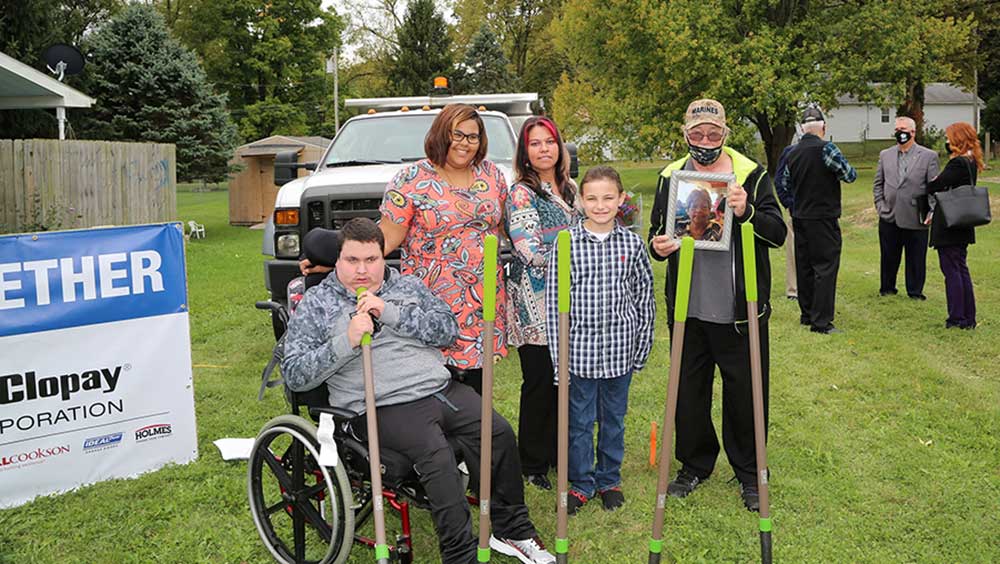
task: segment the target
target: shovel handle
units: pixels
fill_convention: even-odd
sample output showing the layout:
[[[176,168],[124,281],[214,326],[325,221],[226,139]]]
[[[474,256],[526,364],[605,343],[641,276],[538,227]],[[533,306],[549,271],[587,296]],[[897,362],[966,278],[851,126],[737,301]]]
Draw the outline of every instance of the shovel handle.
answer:
[[[483,316],[484,321],[494,321],[496,314],[497,266],[497,257],[498,241],[496,235],[486,235],[484,242],[484,279]]]
[[[566,230],[558,232],[557,239],[557,250],[558,262],[557,266],[558,282],[558,309],[559,313],[569,313],[570,307],[570,233]]]
[[[744,273],[747,301],[756,302],[758,298],[756,274],[756,251],[755,247],[753,225],[747,221],[741,225],[742,246]]]

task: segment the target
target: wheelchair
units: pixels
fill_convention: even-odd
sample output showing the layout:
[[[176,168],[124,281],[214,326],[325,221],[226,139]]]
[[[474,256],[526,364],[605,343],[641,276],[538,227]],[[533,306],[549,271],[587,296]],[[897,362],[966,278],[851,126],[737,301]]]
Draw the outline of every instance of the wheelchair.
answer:
[[[352,424],[358,414],[330,406],[325,384],[307,392],[292,392],[272,373],[283,357],[284,335],[289,313],[283,304],[266,301],[256,303],[258,309],[269,310],[284,325],[270,361],[263,372],[259,400],[268,387],[282,387],[291,412],[271,419],[258,434],[251,452],[248,467],[247,493],[254,522],[260,537],[276,561],[285,564],[340,564],[346,561],[354,544],[374,549],[375,539],[357,533],[371,517],[376,496],[382,497],[388,527],[393,513],[400,525],[394,541],[389,537],[390,562],[413,563],[410,507],[429,509],[429,501],[410,460],[402,454],[384,448],[380,449],[383,491],[372,492],[367,442],[354,432]],[[321,447],[316,425],[323,413],[332,416],[338,463],[329,467],[319,463]],[[289,302],[293,310],[305,289],[300,278],[289,284]],[[456,444],[451,444],[468,492],[469,476]],[[478,506],[478,500],[467,495],[470,504]]]

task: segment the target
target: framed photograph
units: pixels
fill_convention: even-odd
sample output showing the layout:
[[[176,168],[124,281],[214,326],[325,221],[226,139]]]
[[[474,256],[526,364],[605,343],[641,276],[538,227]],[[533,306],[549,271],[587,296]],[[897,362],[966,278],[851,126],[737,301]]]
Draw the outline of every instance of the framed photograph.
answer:
[[[691,236],[695,241],[695,249],[727,251],[730,247],[733,218],[732,210],[725,204],[729,183],[736,181],[733,174],[706,173],[691,171],[674,171],[671,176],[668,198],[668,206],[664,222],[665,232],[678,241],[685,236]]]

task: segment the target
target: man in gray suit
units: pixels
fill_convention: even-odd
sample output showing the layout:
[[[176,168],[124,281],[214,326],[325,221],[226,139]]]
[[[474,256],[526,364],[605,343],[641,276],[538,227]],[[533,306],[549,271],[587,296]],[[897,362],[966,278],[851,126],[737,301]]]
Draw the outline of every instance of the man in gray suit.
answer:
[[[905,281],[907,294],[911,299],[926,300],[923,290],[926,274],[926,256],[928,244],[928,229],[924,222],[926,212],[927,185],[939,172],[938,154],[932,150],[915,143],[915,123],[910,117],[896,117],[894,137],[898,145],[881,151],[874,183],[874,203],[879,216],[879,236],[881,255],[881,273],[880,296],[897,294],[896,279],[902,256],[905,248]]]

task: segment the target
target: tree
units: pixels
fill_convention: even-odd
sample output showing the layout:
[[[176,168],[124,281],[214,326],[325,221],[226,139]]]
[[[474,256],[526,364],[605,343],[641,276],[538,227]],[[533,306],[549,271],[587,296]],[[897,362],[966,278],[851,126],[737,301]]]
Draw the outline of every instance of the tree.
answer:
[[[236,131],[225,109],[225,96],[214,93],[194,54],[180,45],[169,33],[161,15],[148,5],[132,4],[88,37],[84,45],[89,57],[88,72],[84,78],[84,89],[97,100],[93,108],[84,113],[77,129],[81,137],[108,140],[174,143],[177,148],[177,175],[179,179],[217,181],[225,178],[229,158],[236,143]]]
[[[413,0],[408,6],[402,25],[397,30],[397,47],[388,73],[389,87],[398,95],[426,95],[430,89],[431,82],[434,76],[451,74],[452,62],[450,51],[451,42],[448,32],[448,27],[442,15],[437,11],[433,0]]]
[[[551,27],[561,10],[563,0],[456,0],[455,15],[458,21],[454,35],[460,50],[467,50],[480,27],[486,24],[497,37],[507,57],[512,81],[509,89],[538,92],[544,99],[550,96],[566,67],[565,58],[555,50]]]
[[[496,37],[484,23],[474,37],[463,62],[456,73],[456,85],[459,92],[467,94],[479,94],[503,92],[510,88],[511,78],[507,70],[508,62]]]
[[[929,17],[929,0],[841,1],[695,0],[655,3],[638,0],[567,0],[558,27],[558,43],[574,72],[567,74],[556,91],[556,116],[573,133],[598,132],[624,156],[678,155],[684,146],[678,125],[688,102],[702,96],[716,97],[726,106],[730,121],[744,119],[753,124],[764,143],[769,168],[772,172],[781,151],[791,139],[802,104],[815,101],[827,110],[835,107],[838,95],[849,93],[879,106],[902,99],[907,79],[934,76],[937,81],[955,76],[955,54],[969,51],[971,21]],[[591,94],[577,98],[575,92],[581,88]]]
[[[194,50],[202,60],[209,78],[228,94],[230,110],[243,121],[248,120],[248,106],[268,101],[291,105],[306,118],[310,128],[319,127],[327,113],[332,113],[332,86],[328,86],[324,62],[339,47],[343,21],[331,10],[323,10],[321,0],[271,0],[265,3],[258,0],[184,0],[190,8],[180,12],[174,28],[183,43]]]
[[[246,116],[241,120],[240,133],[243,139],[254,140],[269,136],[276,133],[287,135],[305,135],[309,133],[309,129],[306,123],[306,115],[292,104],[284,103],[274,98],[269,98],[245,108]]]

